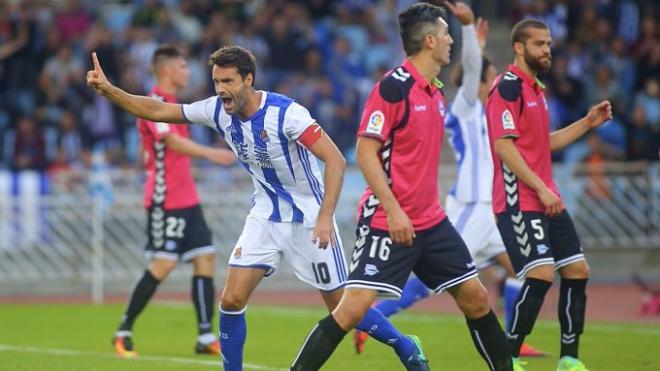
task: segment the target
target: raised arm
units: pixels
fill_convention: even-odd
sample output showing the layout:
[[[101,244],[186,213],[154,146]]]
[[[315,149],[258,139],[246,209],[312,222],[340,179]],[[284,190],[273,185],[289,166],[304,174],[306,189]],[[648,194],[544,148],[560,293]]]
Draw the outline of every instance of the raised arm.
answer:
[[[551,151],[557,151],[562,149],[569,145],[581,137],[592,128],[595,128],[601,125],[608,120],[612,119],[612,111],[610,101],[603,101],[593,106],[592,106],[586,116],[566,127],[555,131],[550,134],[550,147]]]
[[[157,122],[178,123],[182,123],[186,122],[179,104],[166,103],[149,97],[130,94],[111,84],[106,77],[101,67],[95,52],[92,55],[94,69],[87,72],[86,77],[87,83],[97,94],[105,96],[112,102],[124,110],[138,117]]]
[[[471,105],[475,103],[478,99],[480,81],[482,64],[482,42],[485,46],[485,38],[488,28],[487,22],[481,19],[478,20],[479,35],[484,39],[480,41],[478,38],[477,28],[475,28],[475,20],[474,15],[469,6],[461,2],[454,4],[447,1],[444,3],[447,7],[461,23],[462,38],[463,42],[461,54],[461,63],[463,70],[462,87],[461,91],[465,100]]]

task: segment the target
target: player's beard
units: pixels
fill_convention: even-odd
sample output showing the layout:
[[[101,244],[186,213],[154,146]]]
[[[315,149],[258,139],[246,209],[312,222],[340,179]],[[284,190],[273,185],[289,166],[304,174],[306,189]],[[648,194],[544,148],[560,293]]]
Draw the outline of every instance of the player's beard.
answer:
[[[550,71],[551,65],[551,56],[549,55],[547,56],[547,60],[544,61],[544,56],[536,57],[532,56],[525,48],[524,53],[524,58],[525,62],[530,69],[534,71],[539,72],[546,73]]]
[[[234,98],[234,112],[238,114],[240,115],[238,116],[243,116],[244,111],[247,99],[247,95],[246,91],[242,90],[238,92]]]

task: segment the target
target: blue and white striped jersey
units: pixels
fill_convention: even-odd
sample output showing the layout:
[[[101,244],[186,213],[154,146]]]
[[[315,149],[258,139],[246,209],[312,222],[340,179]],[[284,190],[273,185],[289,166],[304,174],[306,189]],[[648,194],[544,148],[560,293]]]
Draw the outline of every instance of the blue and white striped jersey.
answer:
[[[288,97],[272,92],[261,91],[262,97],[259,110],[246,121],[242,121],[235,115],[230,115],[225,112],[220,98],[216,96],[182,106],[183,114],[188,122],[212,127],[222,135],[236,155],[238,160],[251,175],[255,189],[250,216],[266,219],[275,222],[287,222],[302,223],[307,227],[314,227],[324,192],[321,173],[316,159],[312,153],[296,140],[308,127],[316,122],[311,116],[308,110]]]
[[[493,167],[487,130],[486,116],[482,102],[478,98],[471,104],[466,100],[462,86],[457,92],[454,100],[450,108],[450,112],[445,122],[449,142],[453,150],[457,164],[457,175],[456,182],[449,192],[458,200],[465,203],[474,202],[492,202]]]

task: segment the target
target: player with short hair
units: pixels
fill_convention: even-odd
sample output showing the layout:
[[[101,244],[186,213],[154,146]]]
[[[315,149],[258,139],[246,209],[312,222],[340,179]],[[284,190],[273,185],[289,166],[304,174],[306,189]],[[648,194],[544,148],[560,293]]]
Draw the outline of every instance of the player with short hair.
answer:
[[[437,179],[446,108],[438,76],[442,67],[450,63],[451,38],[442,8],[426,3],[420,3],[411,6],[399,15],[399,29],[407,58],[402,65],[389,72],[377,83],[366,102],[358,132],[357,162],[368,184],[358,208],[357,240],[353,251],[349,277],[342,301],[332,314],[322,319],[308,336],[290,370],[317,370],[323,365],[348,331],[354,328],[379,294],[398,297],[411,272],[415,273],[425,285],[437,293],[447,290],[454,298],[465,316],[475,346],[490,370],[512,370],[512,362],[504,333],[488,303],[487,292],[478,279],[476,267],[464,242],[448,220],[440,204]],[[427,359],[421,357],[414,370],[429,370]]]
[[[448,132],[448,139],[457,161],[457,171],[456,182],[448,193],[445,206],[448,217],[465,242],[481,273],[485,274],[495,265],[503,266],[508,276],[504,284],[504,311],[506,325],[510,323],[512,307],[518,296],[522,282],[517,279],[496,225],[492,209],[492,188],[493,168],[488,139],[484,106],[488,93],[497,74],[496,69],[488,57],[482,55],[488,31],[488,22],[480,18],[476,22],[472,10],[464,3],[458,2],[454,4],[446,0],[445,5],[461,23],[462,38],[461,61],[454,75],[454,82],[458,89],[445,123],[445,128]],[[375,308],[388,317],[411,306],[430,295],[430,289],[425,286],[418,277],[413,277],[405,284],[400,300],[384,300],[376,304]],[[357,352],[361,353],[368,335],[356,329],[354,343]],[[527,344],[522,344],[521,356],[540,356],[546,355]]]
[[[494,167],[493,190],[493,210],[496,214],[498,227],[517,275],[524,283],[513,309],[512,321],[507,334],[517,370],[523,370],[518,359],[520,346],[533,327],[544,299],[557,270],[561,278],[558,310],[561,332],[561,353],[557,371],[583,371],[587,368],[578,358],[579,337],[583,330],[586,301],[586,286],[589,275],[589,269],[573,223],[565,208],[552,175],[551,151],[561,150],[591,129],[599,126],[611,118],[611,105],[607,100],[592,106],[586,116],[563,129],[549,133],[549,116],[543,83],[536,77],[539,72],[547,73],[551,66],[551,35],[547,26],[538,20],[523,20],[514,26],[511,33],[511,42],[514,53],[514,62],[503,75],[498,76],[486,104],[489,137]]]
[[[117,356],[130,357],[137,355],[132,340],[132,329],[134,322],[150,300],[159,285],[175,267],[179,260],[193,263],[192,297],[197,317],[199,334],[195,348],[196,353],[220,354],[219,343],[212,331],[211,323],[213,318],[215,289],[213,284],[215,249],[212,243],[212,236],[203,215],[191,170],[191,157],[204,158],[221,165],[230,165],[236,160],[231,151],[204,146],[189,140],[188,127],[139,119],[137,124],[141,139],[146,172],[144,205],[147,210],[147,236],[146,255],[151,259],[148,267],[132,291],[129,302],[113,341]],[[150,94],[153,99],[176,104],[176,93],[187,86],[189,74],[188,66],[183,55],[175,46],[161,45],[155,51],[152,58],[152,68],[156,83]]]
[[[220,337],[224,370],[242,370],[243,349],[247,334],[245,316],[248,299],[260,281],[274,272],[283,256],[290,262],[298,278],[318,289],[329,310],[334,309],[339,302],[348,275],[340,239],[334,219],[334,212],[341,188],[346,161],[335,145],[311,116],[307,109],[284,95],[255,89],[256,62],[252,53],[239,46],[222,47],[211,55],[212,77],[217,95],[191,104],[181,105],[164,103],[145,97],[131,95],[108,83],[94,53],[94,70],[87,72],[87,83],[98,93],[104,95],[120,107],[137,116],[156,121],[185,122],[213,127],[222,135],[237,156],[240,163],[251,175],[255,189],[250,212],[246,219],[243,231],[229,259],[229,266],[220,306]],[[359,326],[375,338],[392,347],[403,362],[416,357],[419,348],[412,339],[401,334],[377,310],[371,310]],[[317,163],[317,158],[325,163],[324,177]]]

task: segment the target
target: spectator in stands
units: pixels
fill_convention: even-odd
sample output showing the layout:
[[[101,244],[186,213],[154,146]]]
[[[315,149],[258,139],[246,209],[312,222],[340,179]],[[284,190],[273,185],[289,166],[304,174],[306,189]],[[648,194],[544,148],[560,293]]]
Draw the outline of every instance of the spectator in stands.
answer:
[[[14,147],[13,156],[11,162],[11,167],[13,171],[28,170],[44,170],[46,166],[46,149],[45,140],[42,132],[34,120],[31,116],[23,116],[18,121],[15,132]]]
[[[79,102],[82,95],[80,87],[82,82],[80,77],[84,74],[82,61],[74,54],[71,46],[67,44],[63,44],[59,48],[56,55],[48,59],[39,78],[39,83],[41,90],[46,97],[47,101],[59,104],[73,106]]]
[[[84,36],[91,26],[92,22],[91,14],[86,11],[81,5],[79,0],[66,0],[62,11],[56,16],[56,25],[60,37],[63,42],[76,42]]]

